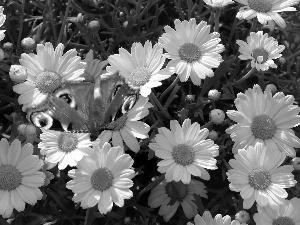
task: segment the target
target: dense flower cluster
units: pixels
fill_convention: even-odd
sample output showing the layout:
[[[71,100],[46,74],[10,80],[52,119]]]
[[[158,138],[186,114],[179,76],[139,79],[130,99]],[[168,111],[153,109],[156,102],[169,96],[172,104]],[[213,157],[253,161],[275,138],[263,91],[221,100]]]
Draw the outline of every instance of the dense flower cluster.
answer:
[[[10,78],[14,83],[13,91],[18,94],[18,103],[23,107],[19,111],[27,114],[27,119],[42,128],[40,134],[34,127],[31,140],[27,138],[21,145],[21,135],[9,142],[5,137],[0,142],[0,215],[4,218],[12,217],[15,211],[25,211],[25,203],[33,205],[43,198],[42,186],[47,186],[57,175],[47,171],[56,167],[60,170],[69,170],[66,187],[74,193],[72,200],[84,209],[96,207],[101,215],[112,211],[114,204],[122,208],[127,200],[132,198],[141,185],[134,183],[135,176],[142,175],[140,168],[134,168],[134,156],[148,151],[148,159],[156,159],[155,173],[161,173],[161,181],[153,180],[141,193],[151,190],[148,200],[148,207],[157,208],[157,212],[167,223],[179,210],[183,211],[187,225],[246,225],[251,219],[249,213],[241,209],[258,208],[253,218],[257,225],[300,225],[300,199],[295,197],[290,199],[286,189],[296,186],[297,182],[293,173],[299,166],[296,149],[300,147],[300,139],[293,129],[300,124],[300,108],[292,95],[277,91],[277,86],[256,84],[242,93],[238,93],[233,103],[226,103],[227,110],[219,109],[218,103],[235,92],[231,85],[238,84],[257,71],[258,81],[270,69],[278,68],[274,60],[282,56],[285,46],[263,31],[252,32],[258,20],[263,25],[286,27],[286,23],[279,13],[286,11],[295,11],[294,7],[300,0],[235,0],[243,5],[235,16],[239,19],[253,20],[253,27],[246,40],[237,40],[235,46],[240,54],[234,60],[250,61],[244,71],[250,71],[238,81],[229,81],[229,85],[223,88],[225,95],[216,89],[203,91],[205,85],[216,88],[219,71],[231,66],[222,54],[226,54],[223,37],[205,21],[194,18],[182,21],[175,19],[173,27],[166,25],[154,45],[149,41],[133,43],[130,50],[120,47],[117,54],[107,55],[107,60],[94,59],[94,51],[90,50],[83,61],[75,48],[64,52],[65,47],[63,43],[38,42],[29,36],[20,43],[26,53],[19,54],[19,65],[11,65],[9,72]],[[202,207],[200,212],[200,197],[208,198],[206,183],[219,168],[223,173],[223,181],[229,181],[229,189],[243,200],[233,221],[230,216],[218,214],[214,217]],[[179,81],[195,85],[201,92],[197,103],[194,96],[181,103],[183,108],[170,115],[168,107],[171,100],[176,95]],[[236,2],[229,0],[203,0],[212,15],[209,23],[218,26],[220,13],[225,7]],[[95,20],[89,22],[89,29],[97,36],[102,24]],[[171,79],[172,84],[158,94],[153,90]],[[0,28],[4,25],[6,18],[0,5]],[[139,196],[131,202],[133,208],[138,205]],[[0,42],[4,39],[4,30],[0,30]],[[195,106],[194,119],[189,109]],[[132,25],[126,20],[122,29]],[[172,93],[163,104],[167,91]],[[36,149],[28,142],[36,143]],[[206,119],[210,120],[205,124],[201,123]],[[61,122],[56,127],[55,120]],[[225,158],[234,157],[227,162]],[[288,161],[288,157],[295,158]]]

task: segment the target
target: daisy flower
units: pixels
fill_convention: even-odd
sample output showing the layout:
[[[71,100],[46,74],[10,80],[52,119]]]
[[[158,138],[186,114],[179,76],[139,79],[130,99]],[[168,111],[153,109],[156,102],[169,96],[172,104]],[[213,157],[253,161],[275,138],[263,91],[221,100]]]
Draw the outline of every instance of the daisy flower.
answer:
[[[240,222],[236,220],[231,221],[231,217],[227,215],[223,217],[222,216],[221,214],[217,214],[214,219],[209,211],[204,211],[202,218],[198,213],[195,217],[194,220],[195,224],[188,222],[187,225],[240,225]],[[243,223],[242,225],[247,225]]]
[[[230,4],[232,4],[235,2],[231,0],[204,0],[205,3],[210,6],[214,8],[222,8]]]
[[[246,209],[250,209],[256,200],[258,205],[263,207],[269,205],[273,208],[283,204],[288,195],[284,188],[289,188],[295,186],[296,182],[292,173],[293,169],[293,165],[288,165],[280,166],[286,158],[285,154],[267,147],[260,143],[256,143],[255,147],[251,146],[246,149],[239,149],[237,154],[234,155],[235,159],[231,159],[229,163],[232,168],[227,173],[228,179],[230,183],[229,186],[230,190],[240,192],[241,197],[244,199],[243,208]]]
[[[181,180],[184,184],[188,184],[191,180],[191,175],[198,176],[205,180],[209,180],[211,175],[203,168],[210,169],[217,169],[215,157],[219,155],[219,146],[215,144],[211,139],[207,139],[209,132],[206,128],[200,130],[200,125],[196,122],[192,124],[190,119],[186,119],[181,127],[177,120],[170,121],[170,130],[164,127],[158,129],[158,133],[155,137],[155,143],[150,143],[148,147],[155,151],[155,155],[163,160],[158,163],[158,171],[161,173],[166,173],[165,176],[168,183],[173,180],[177,182]]]
[[[4,9],[1,5],[0,7],[0,27],[2,27],[6,19],[6,15],[3,14]],[[4,30],[0,30],[0,41],[1,41],[3,40],[5,36],[4,32],[6,31]]]
[[[269,67],[273,68],[277,68],[277,66],[272,59],[276,59],[282,56],[281,52],[285,49],[285,45],[278,45],[278,42],[272,37],[268,37],[267,33],[263,34],[262,30],[257,32],[258,33],[251,32],[249,37],[247,37],[247,43],[238,39],[236,42],[239,46],[239,52],[242,54],[238,57],[242,60],[251,60],[251,68],[255,68],[259,71],[265,71],[269,69]]]
[[[236,154],[238,149],[245,148],[258,142],[261,142],[269,146],[274,149],[277,148],[288,156],[295,157],[296,153],[294,147],[299,148],[300,146],[300,140],[294,133],[292,129],[300,123],[300,117],[298,114],[300,111],[300,107],[294,104],[294,97],[290,95],[285,96],[281,91],[272,96],[271,90],[268,86],[263,93],[259,85],[254,85],[253,89],[246,90],[245,94],[239,93],[235,101],[235,105],[238,111],[232,110],[228,110],[227,113],[228,117],[238,123],[225,130],[227,132],[235,143],[233,147],[233,153]]]
[[[33,144],[26,144],[21,147],[21,142],[16,139],[9,145],[8,141],[3,138],[0,142],[0,215],[5,218],[10,217],[15,208],[19,213],[25,209],[25,203],[32,205],[36,204],[38,200],[42,199],[42,193],[39,188],[39,187],[43,186],[45,178],[45,174],[39,171],[43,165],[43,161],[37,156],[33,154]]]
[[[257,17],[258,21],[262,24],[266,24],[271,21],[274,23],[278,24],[281,28],[285,28],[286,24],[284,20],[279,14],[279,12],[290,11],[296,11],[296,8],[290,6],[297,5],[299,2],[299,0],[244,0],[237,0],[235,1],[242,4],[246,6],[240,8],[239,12],[237,14],[237,18],[241,20],[241,19],[245,19],[248,20]]]
[[[121,208],[124,204],[124,199],[132,198],[133,194],[129,188],[133,186],[132,178],[133,178],[135,174],[132,168],[133,160],[128,154],[123,154],[123,149],[119,147],[112,147],[106,142],[100,150],[100,146],[95,143],[93,145],[95,154],[92,156],[83,158],[77,165],[77,169],[70,170],[68,174],[72,179],[71,181],[67,182],[66,187],[75,193],[73,200],[76,204],[80,202],[82,208],[90,208],[98,204],[98,209],[101,214],[105,214],[111,210],[113,206],[113,202]]]
[[[163,46],[167,52],[167,57],[172,60],[168,63],[167,68],[178,74],[181,82],[187,81],[189,77],[195,85],[201,85],[201,79],[205,79],[205,77],[212,77],[214,74],[212,68],[217,68],[223,60],[220,54],[224,50],[224,46],[218,43],[221,41],[219,33],[216,32],[210,33],[210,26],[205,21],[201,21],[197,26],[195,18],[193,18],[188,21],[185,20],[182,22],[177,19],[175,21],[175,30],[168,26],[164,27],[165,33],[159,39],[159,41]]]
[[[37,54],[30,53],[30,54],[23,53],[21,56],[20,63],[27,70],[28,76],[25,82],[13,86],[13,89],[16,93],[21,94],[18,99],[19,104],[23,105],[22,111],[24,111],[28,108],[34,108],[44,103],[48,96],[63,85],[63,83],[70,81],[80,81],[84,79],[80,76],[83,74],[86,63],[82,62],[75,49],[69,50],[63,55],[64,44],[59,43],[55,50],[50,42],[44,44],[37,44]]]
[[[256,223],[256,225],[299,225],[300,223],[300,199],[295,197],[290,200],[286,200],[284,204],[277,207],[278,208],[272,209],[272,208],[268,206],[264,207],[258,207],[258,213],[254,214],[254,220]]]
[[[46,156],[45,161],[46,163],[50,162],[53,168],[58,162],[59,171],[65,169],[68,165],[72,167],[76,166],[77,164],[83,157],[92,155],[94,151],[90,146],[92,145],[90,139],[90,135],[87,133],[78,133],[64,132],[49,130],[42,129],[43,133],[39,136],[42,141],[37,145],[41,149],[40,153]]]
[[[181,182],[173,182],[175,181],[169,182],[163,181],[159,184],[152,190],[148,199],[148,204],[151,208],[155,208],[160,207],[158,214],[164,217],[163,218],[167,223],[171,219],[178,209],[179,205],[181,205],[185,215],[189,219],[193,218],[197,213],[197,207],[193,201],[195,200],[193,195],[196,194],[202,197],[207,198],[205,186],[202,182],[192,179],[189,184],[184,184]]]
[[[149,108],[152,107],[152,104],[148,102],[148,97],[140,96],[138,100],[132,108],[128,112],[124,114],[119,118],[108,125],[104,131],[100,134],[96,141],[97,143],[98,141],[101,147],[103,143],[110,141],[112,138],[112,143],[114,147],[119,146],[124,149],[123,140],[126,144],[132,151],[137,152],[141,149],[137,138],[143,139],[148,138],[148,133],[150,129],[150,126],[138,120],[141,120],[149,114]]]
[[[162,85],[161,81],[168,78],[173,74],[167,69],[162,69],[165,61],[165,57],[163,55],[163,50],[161,45],[157,43],[152,47],[151,41],[147,41],[143,47],[141,43],[133,43],[131,50],[131,54],[123,48],[119,48],[119,54],[115,54],[108,57],[108,62],[112,65],[107,67],[108,74],[113,74],[118,71],[120,75],[124,78],[129,87],[135,90],[140,90],[140,94],[146,98],[151,92],[151,88],[156,87]]]

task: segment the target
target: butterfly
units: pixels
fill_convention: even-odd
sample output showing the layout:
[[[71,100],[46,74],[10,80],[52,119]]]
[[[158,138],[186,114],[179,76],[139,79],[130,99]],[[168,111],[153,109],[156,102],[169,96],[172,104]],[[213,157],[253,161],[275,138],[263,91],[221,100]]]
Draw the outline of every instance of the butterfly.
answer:
[[[96,139],[103,130],[111,128],[110,123],[116,119],[131,108],[137,100],[137,93],[130,89],[123,79],[116,73],[103,79],[100,77],[94,81],[70,82],[64,84],[49,96],[46,103],[41,107],[30,110],[27,115],[28,119],[34,123],[38,127],[42,127],[46,129],[61,129],[68,131],[90,133],[91,139],[92,141]]]

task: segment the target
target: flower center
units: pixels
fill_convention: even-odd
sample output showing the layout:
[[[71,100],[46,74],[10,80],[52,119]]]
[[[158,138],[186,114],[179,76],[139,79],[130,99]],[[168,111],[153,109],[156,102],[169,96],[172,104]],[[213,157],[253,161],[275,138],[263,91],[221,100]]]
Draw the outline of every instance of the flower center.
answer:
[[[140,67],[142,68],[137,68],[132,71],[128,78],[126,78],[126,81],[130,84],[135,87],[139,87],[144,85],[150,80],[151,76],[151,75],[145,67]]]
[[[14,166],[10,165],[1,165],[0,168],[0,190],[8,190],[8,191],[16,189],[21,183],[22,176],[20,172]]]
[[[170,204],[170,205],[174,205],[173,204],[178,201],[181,203],[187,194],[187,186],[181,182],[182,181],[176,182],[172,181],[172,182],[167,183],[166,190],[166,192],[171,199]]]
[[[112,185],[114,179],[113,175],[110,170],[109,170],[106,168],[98,168],[100,169],[95,170],[92,175],[91,178],[91,183],[94,189],[101,191],[104,191],[110,188]]]
[[[260,12],[270,12],[272,8],[272,5],[269,0],[248,0],[248,3],[249,7],[255,11]]]
[[[58,89],[62,84],[62,80],[60,76],[54,72],[48,71],[44,71],[36,77],[36,85],[40,92],[45,93],[50,93]]]
[[[179,53],[179,57],[183,60],[189,63],[191,63],[200,59],[201,53],[199,47],[197,45],[190,43],[184,43],[180,48],[178,52]]]
[[[271,178],[270,173],[265,170],[261,168],[256,168],[258,169],[253,169],[251,173],[249,175],[249,185],[255,189],[262,190],[266,189],[269,185],[271,181]]]
[[[252,134],[253,132],[254,137],[260,139],[265,140],[273,137],[276,131],[276,126],[274,120],[268,116],[263,114],[264,115],[259,115],[254,117],[252,121],[251,128]]]
[[[257,48],[252,51],[252,56],[257,63],[261,63],[261,64],[267,61],[268,59],[268,52],[265,50],[261,48]]]
[[[58,147],[59,147],[61,151],[68,153],[71,152],[77,148],[78,143],[78,139],[76,135],[72,133],[64,132],[60,134],[58,138]]]
[[[291,218],[287,217],[280,217],[278,218],[274,220],[273,219],[272,225],[295,225],[295,223]]]
[[[172,153],[173,158],[176,163],[185,166],[193,163],[195,156],[195,152],[191,146],[184,144],[179,144],[179,145],[174,147]]]
[[[115,131],[119,130],[124,127],[127,120],[127,115],[125,114],[123,115],[115,121],[113,121],[106,126],[106,129],[110,130],[114,130]]]

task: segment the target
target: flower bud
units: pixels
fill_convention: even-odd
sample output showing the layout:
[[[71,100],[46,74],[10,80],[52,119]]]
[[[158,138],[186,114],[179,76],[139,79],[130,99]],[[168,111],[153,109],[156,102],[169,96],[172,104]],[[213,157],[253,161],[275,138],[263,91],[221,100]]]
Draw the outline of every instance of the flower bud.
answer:
[[[235,219],[239,221],[241,223],[247,223],[250,219],[250,217],[249,213],[243,210],[239,211],[235,216]]]
[[[217,101],[220,97],[221,96],[221,92],[217,91],[219,90],[213,89],[209,91],[208,94],[208,98],[213,101]]]
[[[27,79],[28,73],[27,75],[27,71],[24,66],[18,65],[11,65],[9,74],[11,79],[14,83],[19,83],[23,82]]]
[[[88,23],[88,28],[94,31],[96,31],[100,28],[100,24],[98,20],[93,20]]]
[[[210,131],[208,135],[208,139],[210,139],[214,141],[217,139],[218,139],[218,133],[216,131],[212,130],[213,131]]]
[[[225,113],[222,110],[218,109],[213,109],[215,110],[211,110],[210,115],[209,114],[211,122],[216,124],[220,124],[224,122],[225,117]]]
[[[34,39],[30,37],[28,37],[24,38],[21,42],[21,45],[26,53],[30,53],[34,50],[36,49],[36,43]]]
[[[5,53],[0,47],[0,61],[2,61],[5,57]]]
[[[291,162],[294,168],[294,170],[300,170],[300,158],[298,157],[296,157],[292,159]]]
[[[265,87],[267,88],[265,89],[270,88],[272,94],[274,95],[277,91],[277,87],[273,84],[269,84]]]
[[[13,51],[14,47],[12,43],[8,42],[7,42],[3,44],[3,50],[6,52],[11,53]]]

